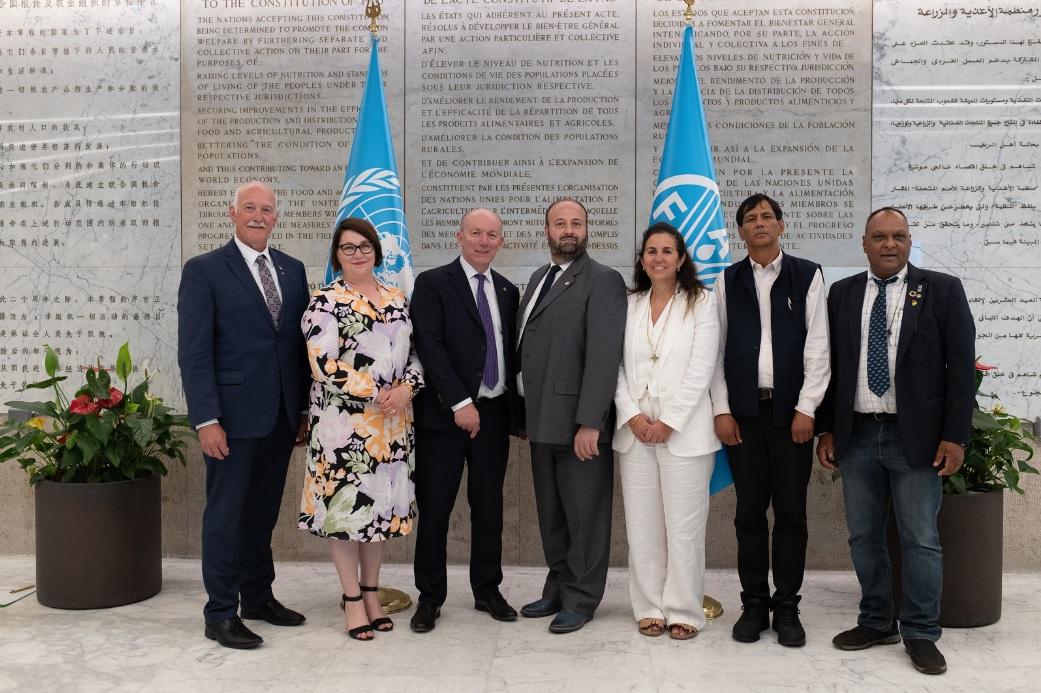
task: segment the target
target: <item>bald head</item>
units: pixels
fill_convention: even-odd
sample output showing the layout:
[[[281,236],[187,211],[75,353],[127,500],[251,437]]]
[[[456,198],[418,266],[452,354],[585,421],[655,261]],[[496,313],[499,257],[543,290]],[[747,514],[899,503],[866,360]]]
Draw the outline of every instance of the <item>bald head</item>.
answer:
[[[485,272],[491,264],[499,248],[503,245],[504,239],[502,229],[502,222],[498,214],[489,209],[479,208],[467,212],[460,221],[460,227],[456,237],[462,257],[467,263],[480,272]]]

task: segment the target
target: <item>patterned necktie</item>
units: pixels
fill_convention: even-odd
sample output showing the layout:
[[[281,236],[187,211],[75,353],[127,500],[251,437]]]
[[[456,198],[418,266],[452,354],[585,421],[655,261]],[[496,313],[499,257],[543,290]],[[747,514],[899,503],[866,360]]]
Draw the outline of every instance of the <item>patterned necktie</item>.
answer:
[[[494,389],[499,380],[497,352],[494,325],[488,300],[484,289],[486,279],[485,275],[479,273],[474,275],[478,282],[476,300],[478,311],[484,331],[486,342],[485,361],[482,382],[490,390]]]
[[[884,280],[872,278],[878,288],[878,292],[872,305],[869,324],[867,367],[867,378],[870,391],[880,397],[890,388],[890,377],[888,359],[888,344],[889,336],[886,323],[887,312],[886,305],[886,286],[897,280],[897,275]]]
[[[282,307],[282,303],[280,298],[273,278],[267,263],[267,258],[263,255],[259,255],[256,260],[258,271],[267,305],[271,314],[275,326],[279,327],[280,314]]]

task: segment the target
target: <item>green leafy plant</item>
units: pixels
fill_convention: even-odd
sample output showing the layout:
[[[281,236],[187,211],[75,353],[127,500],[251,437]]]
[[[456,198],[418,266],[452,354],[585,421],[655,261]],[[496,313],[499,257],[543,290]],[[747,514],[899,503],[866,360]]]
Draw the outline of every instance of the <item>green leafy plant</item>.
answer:
[[[977,492],[986,492],[1007,488],[1021,494],[1025,493],[1019,484],[1021,475],[1026,473],[1037,474],[1038,470],[1028,463],[1035,453],[1031,443],[1039,440],[1026,430],[1020,418],[1008,413],[997,400],[996,396],[979,392],[987,372],[995,368],[976,361],[976,386],[977,402],[973,413],[971,439],[962,468],[955,474],[945,478],[943,491],[948,494],[963,494]],[[995,400],[991,408],[985,410],[979,406],[980,397]]]
[[[15,459],[28,474],[32,486],[43,480],[61,482],[98,483],[133,479],[155,474],[166,475],[165,459],[175,459],[185,465],[186,431],[192,430],[186,416],[176,414],[150,393],[147,370],[142,382],[131,389],[129,380],[134,367],[127,343],[119,349],[114,371],[124,388],[113,387],[109,372],[99,365],[85,370],[85,381],[70,402],[60,385],[68,377],[57,375],[60,365],[57,353],[46,344],[44,364],[47,379],[28,385],[21,390],[53,390],[53,399],[45,401],[14,401],[5,403],[10,410],[25,412],[31,417],[22,421],[10,421],[0,429],[0,463]]]

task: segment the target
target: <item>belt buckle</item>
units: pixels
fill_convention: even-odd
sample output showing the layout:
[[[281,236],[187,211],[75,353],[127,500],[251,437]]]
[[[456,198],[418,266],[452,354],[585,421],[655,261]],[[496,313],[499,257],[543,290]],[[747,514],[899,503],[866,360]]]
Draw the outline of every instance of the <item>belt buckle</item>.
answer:
[[[767,401],[772,400],[772,396],[773,392],[772,388],[759,388],[758,391],[759,401]]]

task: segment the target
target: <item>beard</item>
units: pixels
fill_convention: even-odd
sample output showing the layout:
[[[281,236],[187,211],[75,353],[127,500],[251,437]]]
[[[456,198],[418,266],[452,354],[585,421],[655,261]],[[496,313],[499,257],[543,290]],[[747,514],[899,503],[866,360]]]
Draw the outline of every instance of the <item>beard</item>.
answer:
[[[550,250],[553,257],[561,260],[568,261],[573,259],[583,252],[587,247],[588,235],[581,238],[571,235],[564,235],[559,240],[555,240],[551,237],[547,239]]]

